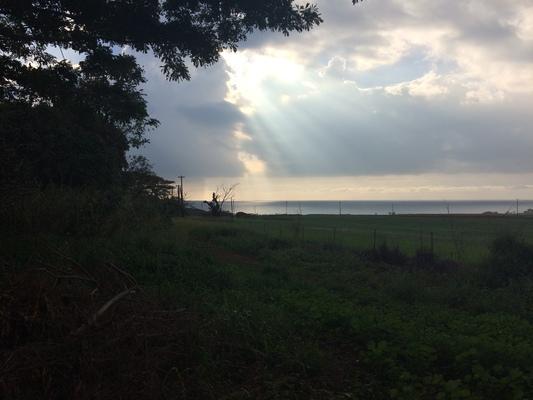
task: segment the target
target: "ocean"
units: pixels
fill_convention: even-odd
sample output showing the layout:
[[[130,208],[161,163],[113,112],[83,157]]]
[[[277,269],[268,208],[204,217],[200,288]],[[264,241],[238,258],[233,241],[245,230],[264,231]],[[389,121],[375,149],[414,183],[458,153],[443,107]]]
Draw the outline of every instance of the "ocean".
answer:
[[[314,214],[337,215],[341,214],[348,215],[387,215],[391,213],[402,214],[479,214],[491,212],[516,214],[517,206],[516,200],[491,200],[487,201],[479,200],[444,201],[409,201],[404,200],[400,201],[287,201],[256,201],[252,202],[246,201],[234,201],[234,212],[242,212],[263,215],[296,214],[309,215]],[[533,209],[533,200],[518,201],[518,212],[522,213],[529,209]],[[208,209],[206,205],[199,201],[191,201],[190,205],[204,210]],[[230,212],[230,205],[228,201],[223,207]]]

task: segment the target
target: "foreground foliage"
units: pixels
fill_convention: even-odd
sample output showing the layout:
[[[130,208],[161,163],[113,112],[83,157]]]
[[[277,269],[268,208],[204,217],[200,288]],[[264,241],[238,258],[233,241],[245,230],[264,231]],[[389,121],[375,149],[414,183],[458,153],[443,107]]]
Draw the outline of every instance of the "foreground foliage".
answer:
[[[222,219],[178,219],[172,224],[146,219],[141,228],[127,229],[128,220],[121,220],[122,230],[109,229],[105,236],[96,230],[67,235],[58,230],[52,235],[37,231],[2,237],[3,293],[0,387],[12,398],[50,398],[77,396],[81,398],[115,398],[135,393],[137,398],[344,399],[348,398],[453,399],[519,399],[533,396],[533,326],[532,322],[533,293],[532,273],[509,274],[497,285],[491,284],[498,260],[496,243],[489,264],[440,270],[417,264],[406,255],[401,267],[343,246],[325,242],[275,238]],[[129,294],[115,304],[80,336],[72,335],[91,315],[132,282],[109,271],[111,264],[132,277],[145,294]],[[50,271],[87,276],[88,280],[51,279]],[[25,328],[26,335],[5,336],[16,326]],[[15,284],[23,278],[28,285],[25,291]],[[521,250],[512,261],[521,264],[520,257],[528,252]],[[154,320],[160,311],[166,312],[164,321]],[[66,342],[73,346],[67,351],[57,344]],[[144,385],[131,385],[132,380],[144,379]],[[508,243],[511,249],[528,245]],[[109,376],[96,371],[109,370]],[[139,323],[144,317],[148,327]]]

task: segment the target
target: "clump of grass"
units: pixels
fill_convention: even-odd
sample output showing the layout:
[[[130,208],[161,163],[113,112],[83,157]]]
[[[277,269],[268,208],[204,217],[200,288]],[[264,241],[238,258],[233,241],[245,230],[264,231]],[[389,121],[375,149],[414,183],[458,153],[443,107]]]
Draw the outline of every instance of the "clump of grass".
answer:
[[[387,264],[394,265],[402,266],[407,264],[409,257],[404,253],[403,253],[398,245],[394,246],[390,246],[385,240],[382,244],[374,249],[367,251],[365,255],[372,261],[377,262],[382,262]]]
[[[430,251],[428,251],[424,249],[418,249],[416,252],[413,260],[415,265],[419,267],[425,267],[432,266],[434,265],[436,261],[436,257],[434,253]]]
[[[533,277],[533,246],[527,243],[522,239],[516,236],[510,235],[506,235],[500,237],[493,241],[489,248],[490,250],[490,255],[484,266],[483,271],[489,285],[494,287],[507,285],[511,282],[517,280],[525,279]]]
[[[238,233],[233,229],[226,227],[217,227],[202,227],[194,228],[189,231],[189,238],[201,242],[206,242],[222,237],[235,237]]]
[[[268,242],[268,248],[275,251],[279,250],[283,250],[290,249],[288,248],[292,247],[292,243],[289,240],[277,238],[271,238]]]

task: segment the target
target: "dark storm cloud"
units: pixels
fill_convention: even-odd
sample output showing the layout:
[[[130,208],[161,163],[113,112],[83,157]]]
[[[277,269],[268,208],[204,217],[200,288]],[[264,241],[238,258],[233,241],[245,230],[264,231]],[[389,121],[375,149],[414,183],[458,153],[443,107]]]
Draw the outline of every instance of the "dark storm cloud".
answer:
[[[226,89],[226,74],[222,62],[209,68],[194,71],[191,81],[179,83],[166,81],[159,71],[157,62],[149,58],[144,58],[148,81],[145,90],[149,104],[149,109],[152,116],[160,120],[161,126],[154,132],[149,135],[151,142],[140,151],[150,159],[158,173],[167,178],[173,178],[181,174],[193,177],[210,176],[240,176],[243,172],[243,166],[237,157],[237,149],[233,133],[235,125],[242,120],[242,115],[236,107],[224,101]]]
[[[205,126],[210,126],[214,128],[218,128],[225,131],[230,130],[234,127],[237,122],[242,121],[243,117],[242,113],[233,105],[222,100],[219,100],[215,102],[192,106],[186,105],[178,107],[177,110],[186,119],[190,122],[195,123],[200,121]]]

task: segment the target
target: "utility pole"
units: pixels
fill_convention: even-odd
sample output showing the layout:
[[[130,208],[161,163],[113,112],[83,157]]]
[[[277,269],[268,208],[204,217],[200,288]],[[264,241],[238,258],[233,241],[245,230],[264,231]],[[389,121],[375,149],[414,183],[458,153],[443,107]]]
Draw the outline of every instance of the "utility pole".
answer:
[[[178,194],[178,200],[179,200],[181,216],[183,217],[185,216],[184,203],[184,199],[183,182],[183,178],[184,180],[185,176],[178,176],[178,177],[180,180],[180,182]]]

